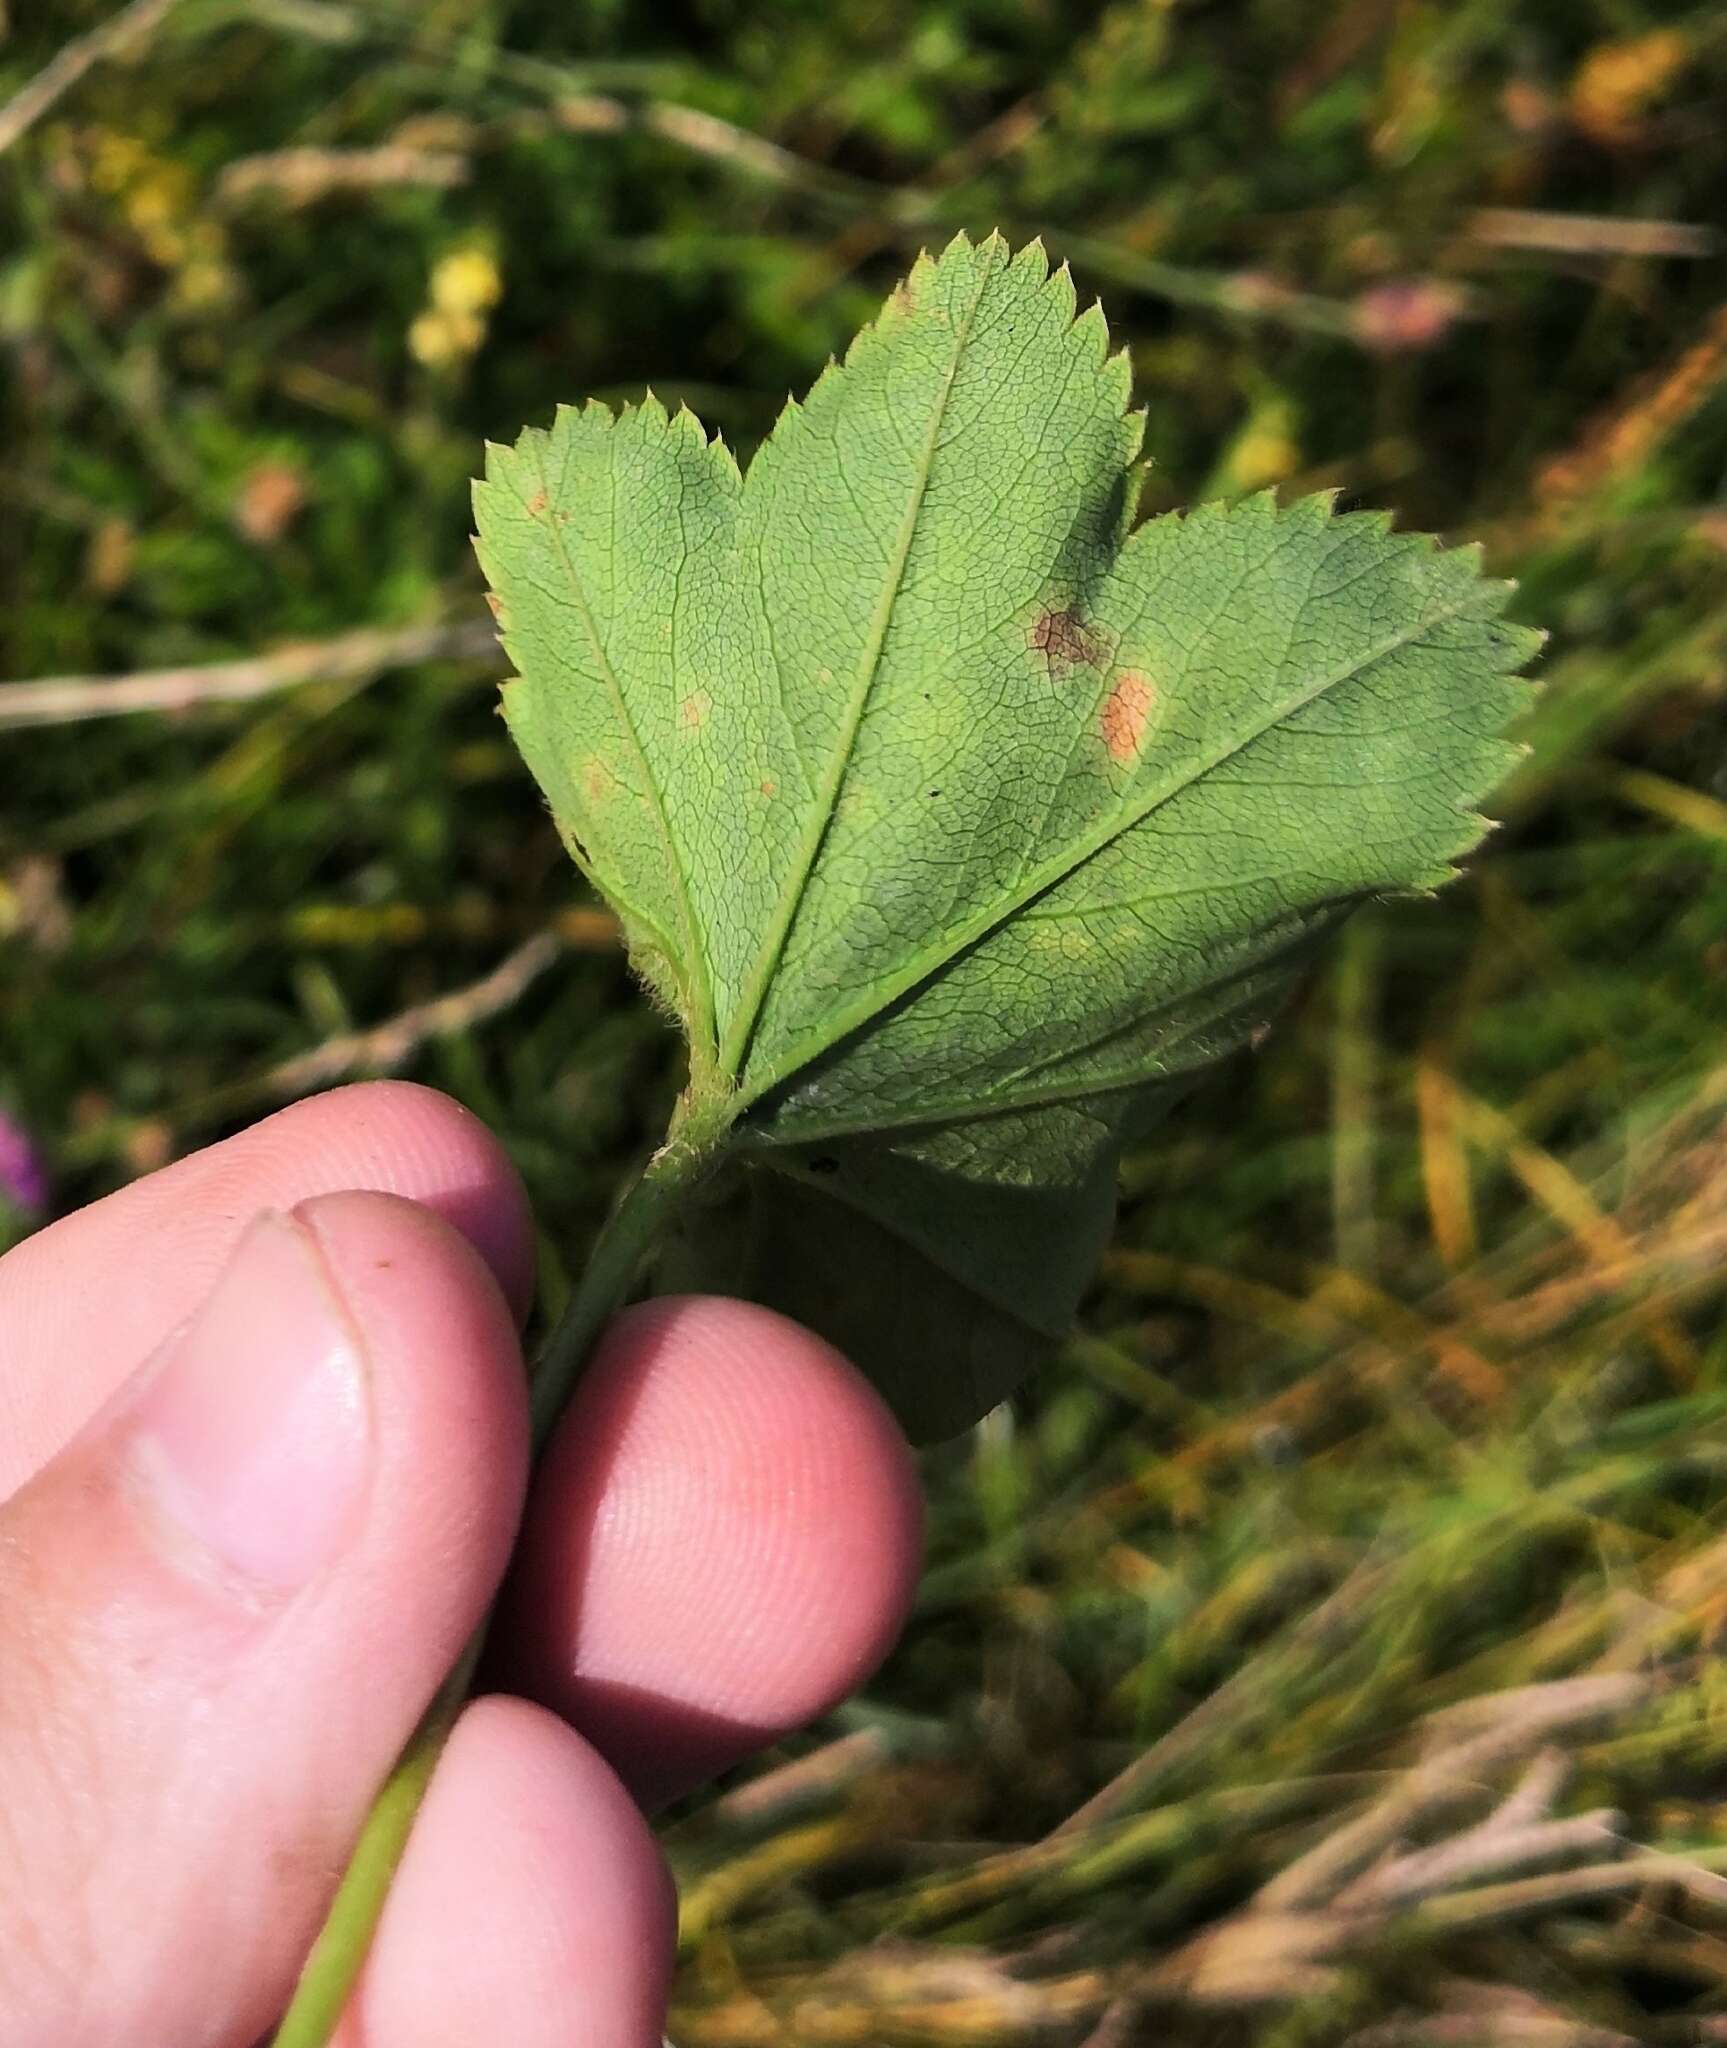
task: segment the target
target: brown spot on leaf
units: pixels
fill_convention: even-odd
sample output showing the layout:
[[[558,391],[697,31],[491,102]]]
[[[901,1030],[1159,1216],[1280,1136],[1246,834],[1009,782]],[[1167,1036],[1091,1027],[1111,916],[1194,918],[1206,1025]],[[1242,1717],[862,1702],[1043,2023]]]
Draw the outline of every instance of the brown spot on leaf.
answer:
[[[1149,678],[1137,671],[1124,670],[1116,676],[1102,707],[1099,723],[1101,735],[1112,758],[1124,763],[1137,759],[1155,699],[1155,693]]]
[[[771,779],[763,779],[759,786],[761,794],[768,799],[776,795],[777,783]]]
[[[536,491],[527,502],[525,509],[530,517],[538,518],[545,509],[548,501],[547,491],[543,488]]]
[[[1098,635],[1086,625],[1079,613],[1071,608],[1041,612],[1033,627],[1030,638],[1031,648],[1044,655],[1052,670],[1057,663],[1070,665],[1098,663],[1103,658],[1103,647]]]
[[[704,691],[696,691],[681,701],[678,716],[680,724],[685,731],[698,731],[705,724],[712,705],[711,697]]]
[[[502,605],[501,600],[495,592],[488,591],[485,595],[485,600],[494,619],[501,621],[502,615]]]
[[[584,791],[591,802],[598,802],[605,794],[608,779],[604,767],[596,757],[590,757],[583,764],[582,779]]]

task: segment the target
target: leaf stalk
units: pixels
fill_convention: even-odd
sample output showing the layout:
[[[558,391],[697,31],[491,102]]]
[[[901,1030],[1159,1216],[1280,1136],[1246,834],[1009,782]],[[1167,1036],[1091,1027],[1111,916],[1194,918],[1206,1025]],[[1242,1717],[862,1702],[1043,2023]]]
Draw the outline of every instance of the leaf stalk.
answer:
[[[693,1091],[681,1097],[665,1141],[602,1230],[580,1280],[531,1370],[532,1447],[539,1455],[572,1394],[600,1331],[626,1298],[646,1258],[675,1212],[715,1164],[731,1120],[723,1103],[699,1097]]]

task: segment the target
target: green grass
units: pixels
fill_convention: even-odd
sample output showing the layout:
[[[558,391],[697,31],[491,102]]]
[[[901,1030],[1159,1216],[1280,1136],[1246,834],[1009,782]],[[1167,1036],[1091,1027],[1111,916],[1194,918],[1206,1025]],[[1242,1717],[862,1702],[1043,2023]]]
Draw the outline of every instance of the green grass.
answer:
[[[932,1560],[906,1642],[865,1697],[672,1827],[689,1912],[674,2037],[686,2048],[782,2043],[1696,2043],[1727,2031],[1727,1314],[1727,267],[1695,232],[1727,214],[1727,41],[1714,8],[1630,0],[1019,4],[1019,0],[738,0],[659,7],[180,0],[140,52],[96,65],[0,158],[0,673],[13,678],[148,671],[478,613],[465,495],[481,446],[583,394],[682,396],[744,448],[865,316],[909,250],[958,226],[1040,232],[1109,303],[1149,407],[1157,505],[1273,484],[1329,486],[1486,548],[1552,641],[1504,827],[1447,895],[1363,920],[1265,1051],[1216,1079],[1129,1170],[1121,1236],[1063,1366],[967,1441],[931,1456]],[[383,1049],[358,1034],[476,982],[544,930],[566,943],[512,1002],[417,1042],[402,1069],[470,1101],[507,1139],[539,1202],[552,1301],[675,1084],[671,1046],[628,984],[492,714],[493,662],[473,653],[176,713],[0,729],[0,1105],[30,1128],[69,1207]],[[59,3],[18,10],[0,46],[0,104],[105,10]]]

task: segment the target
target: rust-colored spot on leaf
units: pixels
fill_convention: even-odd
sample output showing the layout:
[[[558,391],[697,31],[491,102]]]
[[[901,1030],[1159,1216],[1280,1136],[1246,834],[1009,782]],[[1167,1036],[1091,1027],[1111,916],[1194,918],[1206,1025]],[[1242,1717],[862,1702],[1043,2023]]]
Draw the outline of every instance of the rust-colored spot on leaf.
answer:
[[[1078,612],[1070,608],[1041,612],[1032,629],[1030,643],[1034,650],[1044,655],[1052,669],[1058,663],[1070,665],[1098,663],[1103,657],[1103,647],[1098,635],[1086,625]]]
[[[687,731],[697,731],[705,724],[712,705],[712,699],[706,691],[696,691],[681,701],[678,714],[679,724]]]
[[[525,509],[530,517],[538,518],[545,509],[548,501],[547,491],[543,488],[536,491],[527,502]]]
[[[777,783],[771,779],[763,779],[759,785],[760,793],[767,798],[773,797],[777,790]]]
[[[590,757],[583,763],[582,778],[584,791],[591,802],[598,802],[606,792],[608,778],[604,767],[596,757]]]
[[[486,594],[486,601],[493,618],[501,622],[502,618],[502,603],[496,593],[489,591]]]
[[[1123,763],[1137,759],[1155,699],[1155,691],[1148,677],[1138,671],[1124,670],[1116,676],[1102,707],[1099,723],[1101,735],[1112,758]]]

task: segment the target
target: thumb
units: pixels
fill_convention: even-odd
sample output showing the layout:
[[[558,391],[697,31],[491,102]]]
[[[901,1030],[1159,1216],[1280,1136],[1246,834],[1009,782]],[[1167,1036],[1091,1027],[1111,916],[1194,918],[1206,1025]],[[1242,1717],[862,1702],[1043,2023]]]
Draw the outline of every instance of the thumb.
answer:
[[[177,2048],[244,2048],[279,2012],[370,1796],[483,1609],[512,1537],[526,1467],[522,1377],[514,1329],[494,1279],[466,1242],[428,1211],[386,1195],[343,1193],[256,1219],[208,1299],[64,1451],[0,1508],[0,2006],[8,2048],[106,2048],[116,2040],[173,2041]],[[123,1288],[124,1273],[72,1274],[65,1285]]]

